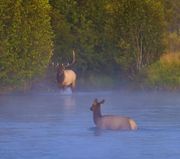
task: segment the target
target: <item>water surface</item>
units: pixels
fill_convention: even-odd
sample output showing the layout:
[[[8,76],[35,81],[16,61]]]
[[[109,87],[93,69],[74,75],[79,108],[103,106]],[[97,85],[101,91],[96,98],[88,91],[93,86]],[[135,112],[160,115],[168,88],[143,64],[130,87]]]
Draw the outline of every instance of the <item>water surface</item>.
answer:
[[[26,95],[14,95],[0,96],[0,158],[5,159],[111,159],[121,158],[124,159],[178,159],[180,155],[180,99],[178,93],[158,92],[141,92],[119,91],[89,92],[77,92],[73,95],[67,94],[63,95],[61,92],[39,93],[33,93]],[[126,131],[98,131],[95,127],[92,118],[92,113],[89,109],[94,99],[94,98],[105,99],[105,103],[102,107],[102,114],[113,114],[129,116],[136,120],[139,127],[138,131],[134,132]]]

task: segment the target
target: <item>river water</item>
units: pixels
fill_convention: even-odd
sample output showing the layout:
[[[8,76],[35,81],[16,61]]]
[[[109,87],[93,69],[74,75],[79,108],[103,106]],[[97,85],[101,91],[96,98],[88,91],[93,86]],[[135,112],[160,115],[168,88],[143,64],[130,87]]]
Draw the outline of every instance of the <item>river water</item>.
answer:
[[[12,95],[0,96],[0,159],[176,159],[180,158],[180,94],[167,92],[142,92],[122,91],[82,92],[77,91],[72,95],[59,92],[37,93],[32,93],[21,95]],[[102,107],[102,114],[112,114],[129,116],[137,122],[139,128],[136,132],[126,131],[112,131],[108,130],[98,131],[95,127],[92,118],[92,113],[89,109],[94,99],[94,98],[105,99],[105,103]]]

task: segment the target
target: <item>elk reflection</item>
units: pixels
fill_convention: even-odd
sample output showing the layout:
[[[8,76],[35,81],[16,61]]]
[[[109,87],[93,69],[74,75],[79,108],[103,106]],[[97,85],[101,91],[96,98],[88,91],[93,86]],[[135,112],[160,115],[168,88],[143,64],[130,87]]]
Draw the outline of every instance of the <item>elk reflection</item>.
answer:
[[[65,95],[67,96],[63,96],[63,104],[64,102],[63,106],[64,105],[66,110],[70,110],[74,109],[75,105],[76,105],[76,101],[74,96],[73,96]]]
[[[100,129],[96,127],[93,127],[89,128],[89,131],[92,131],[95,137],[96,136],[101,136],[104,130]]]

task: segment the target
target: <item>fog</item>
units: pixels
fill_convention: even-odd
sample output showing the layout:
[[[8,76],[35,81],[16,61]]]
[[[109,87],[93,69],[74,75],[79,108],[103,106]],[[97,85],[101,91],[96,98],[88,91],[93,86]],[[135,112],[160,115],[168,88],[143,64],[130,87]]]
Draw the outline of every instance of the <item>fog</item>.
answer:
[[[177,159],[180,155],[179,147],[180,143],[180,102],[179,93],[149,91],[151,92],[139,91],[121,90],[117,91],[113,90],[107,91],[83,91],[77,90],[73,93],[67,89],[66,92],[56,90],[48,92],[30,92],[26,94],[15,94],[0,96],[0,158],[5,159],[13,158],[14,159],[30,159],[34,158],[43,159],[97,159],[121,158],[126,159],[137,158],[150,159],[154,158],[163,159]],[[136,120],[138,127],[138,131],[115,131],[105,130],[101,131],[97,130],[93,122],[92,113],[89,109],[92,103],[95,98],[101,99],[105,99],[105,103],[101,106],[102,114],[110,114],[128,116]]]

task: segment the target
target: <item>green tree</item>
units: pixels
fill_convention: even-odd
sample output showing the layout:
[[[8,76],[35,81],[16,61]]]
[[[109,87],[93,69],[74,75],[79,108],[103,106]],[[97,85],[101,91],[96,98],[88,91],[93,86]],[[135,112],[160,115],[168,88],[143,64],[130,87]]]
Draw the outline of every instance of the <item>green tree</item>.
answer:
[[[52,24],[55,34],[55,46],[53,60],[60,62],[69,61],[73,47],[77,49],[77,60],[76,69],[83,74],[89,72],[114,73],[121,70],[133,74],[139,71],[145,66],[150,64],[159,59],[160,56],[164,48],[164,44],[163,40],[165,31],[163,0],[135,0],[88,0],[84,1],[80,0],[70,0],[66,1],[62,0],[51,0],[50,2],[54,9],[54,13],[52,19]]]
[[[106,32],[107,27],[106,26],[107,17],[106,10],[106,0],[89,0],[85,1],[77,0],[71,0],[67,1],[61,0],[56,1],[52,0],[50,2],[54,9],[52,20],[52,25],[54,29],[55,35],[55,47],[53,59],[54,61],[58,60],[60,62],[69,61],[66,59],[70,59],[72,50],[74,47],[77,51],[77,59],[76,68],[78,72],[83,74],[87,72],[112,72],[112,69],[114,61],[113,57],[110,50],[109,40],[109,36]]]
[[[179,36],[180,34],[180,1],[178,0],[174,0],[168,1],[170,0],[164,0],[164,5],[165,17],[167,24],[168,30],[171,32],[176,32]]]
[[[175,55],[175,53],[171,53],[165,54],[161,56],[160,60],[147,67],[143,75],[145,77],[141,83],[143,83],[150,87],[161,89],[178,90],[180,89],[180,54],[178,51]]]
[[[73,0],[66,1],[60,0],[50,0],[50,3],[52,7],[51,14],[51,23],[53,31],[55,35],[54,40],[54,53],[52,59],[52,61],[56,63],[60,63],[67,62],[70,58],[67,57],[72,57],[72,52],[74,40],[75,40],[73,35],[72,32],[73,22],[72,20],[76,11],[75,10],[75,3],[73,3]]]
[[[167,25],[167,29],[168,33],[166,38],[167,42],[166,41],[167,46],[166,47],[168,52],[179,52],[180,50],[180,2],[179,0],[175,0],[167,1],[169,0],[164,0],[164,6],[165,18]]]
[[[163,51],[163,44],[164,28],[165,26],[164,21],[163,6],[161,1],[151,0],[135,0],[137,1],[131,0],[120,0],[116,1],[113,1],[112,6],[112,12],[113,20],[112,27],[114,31],[113,33],[115,44],[115,48],[117,48],[117,53],[115,54],[115,58],[118,64],[124,69],[132,74],[136,72],[141,70],[144,66],[149,64],[153,62],[158,59]]]
[[[0,4],[0,38],[0,70],[1,68],[0,77],[1,85],[5,85],[9,84],[16,85],[20,85],[35,78],[35,77],[43,74],[49,63],[49,61],[52,55],[52,49],[53,45],[52,40],[53,35],[50,23],[50,18],[49,13],[51,8],[47,0],[38,0],[40,1],[32,0],[31,1],[25,0],[2,0]]]

